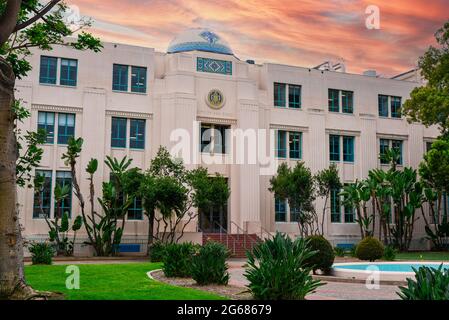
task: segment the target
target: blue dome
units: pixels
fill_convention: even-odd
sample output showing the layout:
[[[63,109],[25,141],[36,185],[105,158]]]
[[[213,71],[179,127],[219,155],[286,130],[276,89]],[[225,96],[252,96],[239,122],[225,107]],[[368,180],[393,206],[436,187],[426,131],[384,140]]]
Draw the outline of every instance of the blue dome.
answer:
[[[197,50],[222,54],[233,55],[233,52],[227,42],[215,33],[207,29],[197,28],[189,29],[183,32],[174,38],[169,45],[167,52],[170,53],[184,52],[189,51],[193,51]]]

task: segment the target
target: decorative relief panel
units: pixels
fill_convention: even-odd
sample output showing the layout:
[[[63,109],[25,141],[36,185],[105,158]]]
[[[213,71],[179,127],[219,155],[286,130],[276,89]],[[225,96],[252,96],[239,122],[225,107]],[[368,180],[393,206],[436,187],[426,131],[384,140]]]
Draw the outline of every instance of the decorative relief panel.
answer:
[[[198,57],[197,58],[197,71],[204,72],[220,74],[227,75],[232,75],[232,62],[228,61],[213,59]]]

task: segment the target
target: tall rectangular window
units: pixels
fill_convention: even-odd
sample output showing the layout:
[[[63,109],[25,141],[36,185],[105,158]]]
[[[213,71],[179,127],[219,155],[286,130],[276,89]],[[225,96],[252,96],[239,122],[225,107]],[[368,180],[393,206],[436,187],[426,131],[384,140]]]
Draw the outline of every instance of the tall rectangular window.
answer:
[[[55,216],[57,215],[61,218],[63,213],[67,213],[70,219],[71,215],[72,193],[72,181],[71,172],[69,171],[57,171],[56,174],[56,184],[58,184],[62,187],[66,186],[65,185],[69,186],[70,191],[69,192],[68,196],[62,200],[60,207],[60,211],[58,213],[57,207],[55,202]]]
[[[120,148],[126,148],[127,125],[127,119],[125,118],[112,117],[111,136],[111,147]]]
[[[77,64],[78,64],[77,60],[73,59],[68,59],[62,58],[61,61],[61,66],[60,83],[61,85],[72,86],[76,86],[77,84]]]
[[[355,221],[355,208],[349,205],[344,205],[344,222],[347,223],[354,223]]]
[[[297,85],[293,85],[289,84],[288,86],[289,94],[289,108],[301,108],[301,86]]]
[[[140,67],[132,66],[131,75],[131,90],[132,92],[145,93],[146,91],[147,68],[145,67]]]
[[[300,213],[300,209],[297,207],[291,207],[290,210],[290,222],[297,222],[299,221]]]
[[[230,126],[214,125],[213,135],[214,143],[214,153],[226,154],[226,131],[229,127]]]
[[[286,158],[287,156],[287,147],[286,134],[287,132],[282,130],[278,130],[277,133],[277,143],[276,156],[279,158]]]
[[[113,90],[120,91],[128,91],[128,65],[113,64]]]
[[[336,223],[340,223],[341,221],[341,208],[340,195],[339,197],[340,190],[338,189],[332,189],[331,192],[330,203],[331,201],[331,222]]]
[[[339,90],[333,89],[328,89],[328,110],[332,112],[339,112],[340,108],[339,103]]]
[[[55,113],[51,112],[43,112],[39,111],[38,114],[38,129],[45,130],[47,135],[46,138],[46,143],[54,144]]]
[[[330,157],[330,161],[340,161],[340,136],[336,135],[329,135],[329,147]]]
[[[401,97],[397,97],[393,96],[391,98],[390,96],[391,102],[391,117],[396,118],[401,118],[401,110],[400,112],[401,104]]]
[[[344,113],[348,113],[352,114],[353,112],[353,92],[351,91],[343,91],[341,92],[342,98],[342,112]]]
[[[279,107],[286,107],[286,84],[282,83],[274,83],[274,106]]]
[[[212,139],[212,127],[211,125],[201,124],[200,133],[200,151],[203,152],[208,153],[212,151],[211,145]]]
[[[67,144],[70,137],[73,137],[75,132],[75,114],[58,113],[58,144]]]
[[[302,155],[302,133],[300,132],[289,132],[289,157],[292,159],[301,159]]]
[[[33,214],[33,218],[37,218],[42,219],[46,217],[44,216],[50,217],[51,204],[52,186],[52,171],[36,170],[36,175],[44,176],[44,182],[43,187],[40,192],[35,192],[34,197]],[[42,210],[40,209],[42,205]]]
[[[130,148],[135,149],[144,149],[145,147],[145,129],[146,121],[143,119],[130,119]]]
[[[399,153],[399,159],[397,160],[397,164],[402,165],[403,163],[403,141],[399,140],[393,140],[392,139],[391,144],[392,149],[396,149]]]
[[[383,164],[387,164],[388,162],[385,158],[384,160],[384,156],[389,149],[389,147],[390,141],[386,139],[380,139],[380,148],[379,152],[380,156],[380,163]]]
[[[230,126],[224,125],[205,124],[201,124],[200,135],[200,152],[210,153],[227,154],[226,139],[226,130],[230,129]]]
[[[383,156],[389,148],[396,149],[399,153],[399,158],[397,161],[398,166],[403,164],[403,141],[401,140],[396,140],[380,139],[380,148],[379,152],[380,156],[380,163],[383,164],[388,164],[388,162]]]
[[[42,56],[40,58],[40,71],[39,82],[42,84],[56,84],[57,78],[57,66],[58,58],[54,57]]]
[[[277,197],[275,199],[275,221],[278,222],[285,222],[286,220],[286,201],[285,199],[281,199]]]
[[[128,209],[128,220],[142,220],[143,218],[142,199],[139,197],[135,197],[131,205]]]
[[[382,117],[388,117],[389,115],[388,100],[388,96],[384,95],[378,95],[378,106],[379,116]]]
[[[346,162],[354,162],[354,137],[350,136],[343,136],[343,161]]]

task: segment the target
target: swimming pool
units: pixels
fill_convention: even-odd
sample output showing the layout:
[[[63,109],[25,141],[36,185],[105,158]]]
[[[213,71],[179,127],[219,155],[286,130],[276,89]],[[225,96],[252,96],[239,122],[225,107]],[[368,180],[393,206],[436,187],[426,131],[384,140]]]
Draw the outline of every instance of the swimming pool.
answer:
[[[420,267],[425,266],[433,268],[438,268],[441,264],[441,262],[431,261],[424,261],[420,262],[390,262],[356,263],[358,262],[350,263],[337,263],[332,266],[332,275],[340,277],[355,279],[361,279],[365,280],[376,272],[379,271],[378,275],[380,279],[378,280],[393,281],[404,281],[408,278],[414,278],[414,272],[412,268],[418,269]],[[443,268],[449,269],[449,263],[443,263]]]

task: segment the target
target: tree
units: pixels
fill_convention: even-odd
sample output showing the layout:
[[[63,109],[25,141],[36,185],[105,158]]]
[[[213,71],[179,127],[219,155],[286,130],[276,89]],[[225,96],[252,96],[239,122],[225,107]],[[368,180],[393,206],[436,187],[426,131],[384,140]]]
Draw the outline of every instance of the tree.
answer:
[[[16,162],[18,158],[18,148],[14,128],[14,122],[16,118],[14,107],[17,103],[14,98],[14,87],[16,78],[21,78],[31,70],[31,64],[25,59],[32,54],[30,50],[32,47],[51,51],[53,44],[64,45],[80,50],[90,49],[98,52],[101,47],[100,41],[89,34],[81,31],[75,41],[67,38],[76,32],[90,25],[90,21],[81,21],[77,30],[71,30],[63,20],[63,14],[67,7],[61,0],[53,0],[43,3],[37,0],[2,0],[0,4],[0,139],[2,146],[0,153],[0,215],[0,298],[18,299],[33,296],[35,292],[26,284],[23,271],[23,243],[21,235],[19,219],[16,205],[17,201],[17,181]]]
[[[355,182],[344,186],[342,191],[339,195],[343,196],[343,204],[350,207],[355,208],[357,216],[356,222],[359,224],[362,239],[373,234],[373,232],[371,229],[371,225],[373,221],[373,216],[369,214],[367,209],[367,205],[371,197],[371,193],[370,189],[364,181],[355,180]]]
[[[327,169],[320,170],[314,177],[317,187],[317,196],[324,197],[324,201],[322,217],[321,226],[321,235],[325,234],[324,233],[324,223],[326,220],[326,212],[328,208],[327,206],[328,200],[330,196],[332,190],[340,190],[342,186],[339,176],[338,170],[335,164],[331,164]]]
[[[449,135],[449,20],[434,34],[439,47],[430,46],[422,57],[420,57],[418,65],[424,78],[428,81],[424,86],[413,89],[408,100],[404,104],[402,108],[402,113],[407,116],[410,122],[420,122],[427,126],[434,125],[438,125],[443,135]]]
[[[273,192],[278,199],[287,200],[291,210],[293,210],[298,213],[296,217],[300,233],[302,237],[319,233],[319,224],[314,205],[314,202],[316,197],[315,192],[314,180],[309,168],[307,168],[303,162],[297,162],[293,169],[289,168],[286,163],[282,163],[278,168],[276,176],[271,178],[269,191]]]

